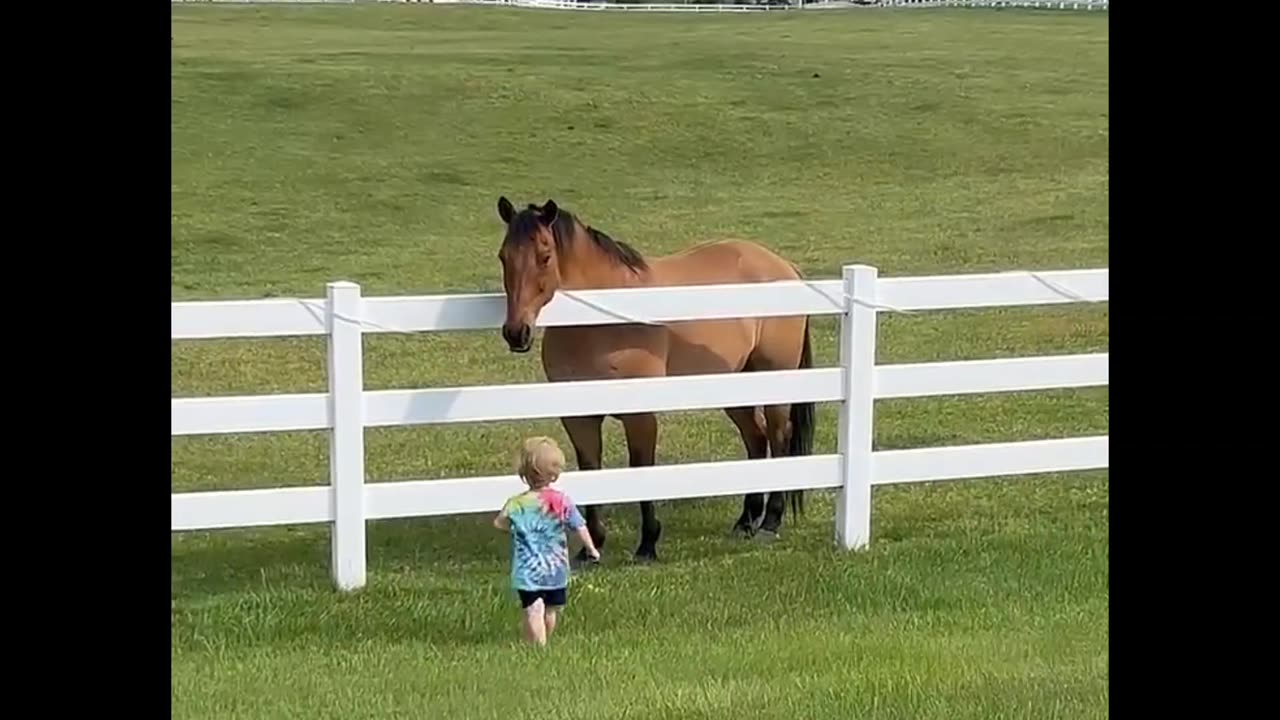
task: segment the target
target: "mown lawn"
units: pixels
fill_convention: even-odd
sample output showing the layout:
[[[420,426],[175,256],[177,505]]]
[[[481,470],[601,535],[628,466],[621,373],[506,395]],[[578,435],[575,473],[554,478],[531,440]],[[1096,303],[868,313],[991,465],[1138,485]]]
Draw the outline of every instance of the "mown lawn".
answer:
[[[1108,265],[1108,21],[1105,13],[882,10],[686,17],[418,6],[173,7],[173,299],[322,295],[325,281],[353,279],[374,295],[498,289],[496,197],[556,202],[653,255],[722,233],[758,239],[793,259],[812,277],[835,277],[844,262],[875,263],[886,276]],[[739,498],[662,503],[662,562],[649,568],[631,565],[638,513],[632,505],[611,508],[605,566],[575,580],[569,613],[550,651],[537,656],[518,646],[515,607],[506,590],[506,546],[484,516],[372,523],[369,587],[346,597],[329,586],[327,532],[320,526],[173,535],[173,710],[176,718],[507,717],[539,712],[572,718],[656,717],[1105,718],[1108,698],[1108,476],[1107,472],[882,488],[875,493],[873,549],[853,556],[831,549],[831,499],[816,492],[805,517],[769,548],[729,539]],[[1107,433],[1108,391],[1104,388],[879,403],[876,441],[882,449]],[[1106,304],[886,317],[881,327],[880,363],[1107,351]],[[173,491],[322,484],[328,475],[325,437],[318,433],[173,439]],[[178,396],[323,390],[324,345],[320,339],[173,343],[172,390]],[[365,376],[371,389],[538,380],[537,356],[510,356],[495,332],[368,338]],[[524,433],[564,434],[553,421],[368,431],[370,481],[502,473]],[[741,444],[723,414],[665,415],[658,448],[660,463],[742,458]],[[834,364],[834,323],[815,326],[819,364]],[[835,409],[822,407],[817,452],[834,451]],[[607,424],[607,466],[626,458],[618,425]]]

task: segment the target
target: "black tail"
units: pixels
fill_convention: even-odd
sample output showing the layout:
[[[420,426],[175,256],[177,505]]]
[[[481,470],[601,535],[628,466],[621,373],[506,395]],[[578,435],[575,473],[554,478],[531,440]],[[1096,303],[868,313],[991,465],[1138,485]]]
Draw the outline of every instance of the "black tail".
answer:
[[[788,449],[788,457],[794,457],[812,454],[816,421],[816,408],[813,402],[793,403],[790,411],[791,433]],[[808,369],[813,367],[813,362],[810,335],[810,320],[806,318],[801,359],[797,369]],[[797,516],[803,512],[803,489],[789,492],[793,514]]]

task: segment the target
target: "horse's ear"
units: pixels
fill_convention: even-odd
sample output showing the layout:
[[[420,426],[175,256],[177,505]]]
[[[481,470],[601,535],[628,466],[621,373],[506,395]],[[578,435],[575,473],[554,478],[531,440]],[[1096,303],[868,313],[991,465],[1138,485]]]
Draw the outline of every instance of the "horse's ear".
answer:
[[[515,212],[513,205],[505,196],[501,196],[498,201],[497,206],[499,216],[505,224],[510,224]]]
[[[557,217],[558,212],[558,208],[554,200],[548,199],[541,209],[541,222],[545,225],[549,225],[553,224]]]

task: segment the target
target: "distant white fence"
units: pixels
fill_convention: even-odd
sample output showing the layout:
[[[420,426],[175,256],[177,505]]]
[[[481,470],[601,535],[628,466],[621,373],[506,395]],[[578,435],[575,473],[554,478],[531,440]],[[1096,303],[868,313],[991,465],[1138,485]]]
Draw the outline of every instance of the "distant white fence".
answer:
[[[360,4],[366,2],[382,2],[440,4],[507,5],[517,7],[589,11],[625,11],[638,12],[733,13],[866,7],[1005,7],[1080,10],[1109,9],[1109,0],[816,0],[812,2],[798,0],[792,5],[757,3],[697,3],[693,2],[637,3],[599,1],[576,2],[572,0],[170,0],[172,4],[204,3],[271,4]]]
[[[582,504],[620,503],[802,489],[839,488],[834,537],[845,548],[863,548],[870,540],[872,485],[1108,468],[1109,436],[872,452],[874,400],[880,399],[1108,385],[1108,353],[876,366],[877,317],[880,311],[910,311],[1108,301],[1108,269],[879,279],[876,267],[855,265],[844,268],[842,280],[615,290],[558,294],[540,318],[540,326],[617,324],[620,316],[655,321],[803,315],[840,315],[840,367],[668,378],[368,391],[363,388],[363,334],[393,331],[427,332],[501,327],[505,305],[501,293],[363,298],[358,284],[330,282],[325,299],[172,302],[172,340],[315,335],[328,336],[328,392],[229,397],[173,398],[170,428],[174,436],[325,429],[330,431],[329,486],[177,493],[171,495],[172,531],[314,523],[332,524],[332,577],[340,590],[362,587],[366,579],[366,521],[496,511],[504,499],[522,487],[515,475],[366,484],[364,428],[649,411],[659,412],[807,401],[841,403],[837,453],[830,455],[571,472],[560,482]]]
[[[1109,9],[1109,0],[878,0],[874,1],[820,0],[813,2],[797,0],[792,4],[742,3],[695,3],[691,2],[639,3],[613,2],[590,0],[583,2],[572,0],[444,0],[459,4],[508,5],[521,7],[589,11],[674,12],[710,13],[723,12],[758,12],[852,8],[897,7],[927,8],[958,7],[980,8],[985,7],[1091,10],[1096,9]],[[379,0],[394,2],[420,2],[423,0]]]

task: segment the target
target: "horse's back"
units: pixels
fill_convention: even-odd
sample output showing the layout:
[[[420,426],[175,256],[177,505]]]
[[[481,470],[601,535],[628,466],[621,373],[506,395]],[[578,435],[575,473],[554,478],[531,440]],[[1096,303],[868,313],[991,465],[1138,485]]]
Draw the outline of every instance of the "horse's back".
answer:
[[[726,239],[701,244],[677,253],[652,259],[650,263],[655,285],[687,285],[762,282],[796,279],[800,276],[792,264],[769,249],[755,242],[737,239]]]
[[[794,362],[803,341],[804,317],[798,318],[742,318],[672,322],[657,326],[624,325],[547,328],[543,344],[543,361],[549,379],[593,379],[722,373],[742,371],[750,363],[758,369],[774,369]],[[705,285],[796,280],[800,275],[792,264],[756,242],[734,239],[707,242],[670,255],[649,259],[651,286]]]
[[[728,239],[704,243],[675,254],[650,261],[656,285],[693,285],[767,282],[799,279],[799,273],[791,263],[758,243],[738,239]],[[670,339],[667,361],[667,374],[677,375],[741,371],[755,355],[761,341],[777,333],[772,325],[792,323],[787,319],[735,318],[723,320],[699,320],[668,324]]]

